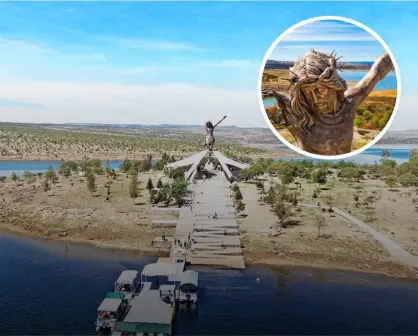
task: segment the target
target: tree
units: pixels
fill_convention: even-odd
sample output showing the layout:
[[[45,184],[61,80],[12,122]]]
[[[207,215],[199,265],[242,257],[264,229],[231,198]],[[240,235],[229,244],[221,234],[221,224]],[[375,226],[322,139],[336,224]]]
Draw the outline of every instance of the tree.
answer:
[[[276,199],[275,204],[274,202],[273,210],[279,221],[279,225],[284,228],[284,222],[293,215],[293,212],[290,206],[282,199]]]
[[[134,204],[135,199],[138,197],[138,177],[137,175],[133,175],[132,174],[131,179],[129,186],[129,193],[131,198],[132,198]]]
[[[314,213],[312,217],[313,218],[313,222],[314,226],[318,229],[317,236],[317,238],[319,238],[321,233],[321,229],[327,226],[324,216],[321,215],[323,214]]]
[[[409,161],[412,162],[410,161],[417,162],[418,160],[418,148],[415,148],[411,149],[411,150],[409,154]]]
[[[396,176],[395,175],[392,175],[388,176],[385,180],[386,185],[391,189],[388,190],[392,190],[392,188],[396,186],[398,181]]]
[[[177,206],[180,207],[182,206],[184,202],[184,198],[188,195],[188,190],[187,188],[188,184],[187,180],[178,178],[171,183],[170,188],[170,192],[171,196],[175,201]]]
[[[148,181],[146,187],[149,192],[151,193],[151,189],[152,191],[154,187],[151,177],[148,179]]]
[[[86,176],[87,182],[87,186],[88,190],[92,193],[95,192],[96,188],[95,179],[95,177],[93,173],[89,172]]]
[[[284,185],[288,185],[293,182],[294,182],[295,179],[294,176],[293,176],[289,174],[282,174],[284,175],[280,175],[280,179],[281,181]]]
[[[319,184],[317,185],[326,183],[327,179],[328,171],[326,168],[320,168],[314,171],[313,170],[311,177],[313,182]]]
[[[38,172],[37,175],[39,178],[42,178],[43,174],[43,172]]]
[[[238,201],[242,200],[243,198],[243,196],[240,190],[241,189],[237,189],[235,193],[235,200]]]
[[[107,190],[107,194],[109,197],[111,193],[111,189],[112,181],[108,180],[105,184],[106,185],[104,185]]]
[[[11,179],[14,183],[15,182],[19,179],[17,174],[14,172],[12,172]]]
[[[0,182],[4,183],[5,181],[6,183],[7,177],[5,176],[1,176],[0,178]]]
[[[46,178],[42,183],[43,190],[46,192],[50,190],[50,186],[48,181]]]
[[[175,168],[167,169],[166,174],[169,178],[176,179],[180,179],[184,178],[184,169],[180,167],[179,168]]]
[[[161,189],[163,186],[161,179],[159,179],[157,183],[157,188]]]
[[[240,212],[245,210],[245,205],[242,201],[238,201],[236,205],[236,208],[237,212]]]
[[[362,119],[356,118],[354,120],[354,126],[357,127],[358,130],[363,127],[365,123]]]
[[[406,173],[399,176],[399,182],[403,187],[414,186],[418,186],[418,176],[417,176],[412,173]]]
[[[49,166],[47,171],[45,172],[44,176],[45,176],[47,180],[51,181],[54,176],[56,176],[56,172],[55,171],[52,167],[53,166]]]
[[[386,149],[384,149],[381,154],[381,159],[384,160],[389,158],[390,156],[390,151]]]
[[[125,159],[120,166],[120,171],[126,173],[131,169],[132,165],[131,161],[127,159]]]

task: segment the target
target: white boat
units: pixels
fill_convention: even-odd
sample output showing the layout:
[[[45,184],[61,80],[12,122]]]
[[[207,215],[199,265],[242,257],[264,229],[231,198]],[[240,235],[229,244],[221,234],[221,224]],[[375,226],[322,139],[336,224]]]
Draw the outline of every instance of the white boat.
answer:
[[[140,283],[139,278],[139,272],[134,270],[126,270],[121,273],[121,274],[115,283],[115,292],[121,292],[125,294],[125,299],[129,301],[130,300],[132,299],[132,295],[136,292]]]
[[[112,292],[107,294],[106,298],[101,303],[97,310],[98,314],[96,322],[96,332],[101,332],[110,333],[114,331],[116,323],[126,309],[125,298],[125,293],[120,293]]]
[[[198,299],[198,274],[196,271],[188,270],[181,273],[180,278],[180,296],[179,301],[182,303],[197,303]]]

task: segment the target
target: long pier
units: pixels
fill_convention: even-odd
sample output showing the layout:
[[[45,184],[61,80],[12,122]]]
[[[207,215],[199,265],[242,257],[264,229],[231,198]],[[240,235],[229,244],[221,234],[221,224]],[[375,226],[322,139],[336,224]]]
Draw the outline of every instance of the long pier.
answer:
[[[175,226],[175,233],[173,238],[164,242],[171,245],[171,256],[178,251],[178,246],[184,246],[184,242],[190,242],[190,248],[184,250],[188,262],[194,265],[203,265],[239,269],[244,269],[245,267],[237,223],[233,203],[231,185],[223,172],[217,171],[217,175],[205,180],[196,180],[194,184],[191,184],[191,190],[194,195],[191,207],[179,209],[179,218],[176,224],[170,222],[171,226]],[[153,242],[162,244],[161,237],[157,237]],[[155,207],[153,211],[158,211]]]

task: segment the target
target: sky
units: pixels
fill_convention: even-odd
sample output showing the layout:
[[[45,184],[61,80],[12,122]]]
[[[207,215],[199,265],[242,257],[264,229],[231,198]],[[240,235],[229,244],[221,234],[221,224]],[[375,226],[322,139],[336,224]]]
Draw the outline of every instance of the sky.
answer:
[[[418,29],[418,3],[382,2],[361,3],[357,2],[314,3],[290,2],[154,2],[0,2],[0,120],[4,122],[25,122],[54,123],[77,122],[155,124],[165,123],[178,124],[202,124],[209,119],[215,121],[227,114],[224,124],[244,127],[267,127],[258,102],[258,79],[263,58],[271,45],[281,33],[296,23],[311,17],[326,15],[344,16],[361,22],[377,32],[388,44],[398,63],[402,80],[402,95],[400,109],[391,130],[418,129],[415,107],[417,103],[418,75],[416,58],[418,46],[411,38]],[[346,61],[349,54],[342,52]],[[318,29],[317,36],[325,32]]]
[[[277,45],[272,52],[269,58],[280,61],[295,61],[297,57],[312,49],[329,54],[334,50],[340,56],[344,56],[341,61],[348,62],[374,61],[385,52],[384,48],[376,38],[364,29],[348,22],[332,20],[324,20],[312,22],[297,28],[286,35]]]

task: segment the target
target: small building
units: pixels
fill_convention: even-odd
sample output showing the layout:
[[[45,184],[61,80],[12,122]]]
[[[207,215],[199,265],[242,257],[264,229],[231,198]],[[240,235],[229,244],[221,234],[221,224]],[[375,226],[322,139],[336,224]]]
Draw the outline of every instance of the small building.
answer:
[[[96,322],[96,332],[101,331],[108,332],[112,332],[116,326],[116,322],[124,312],[126,308],[124,301],[125,295],[124,293],[118,293],[112,292],[107,294],[106,298],[101,303],[97,310],[98,314]]]
[[[196,271],[188,270],[180,274],[180,302],[184,302],[197,303],[198,299],[198,274]]]
[[[145,290],[131,300],[131,307],[123,321],[116,324],[116,329],[115,336],[120,336],[128,334],[131,336],[141,336],[146,334],[151,335],[172,335],[172,324],[175,310],[174,303],[166,303],[160,299],[160,292],[155,290]]]
[[[134,270],[126,270],[121,273],[121,274],[115,283],[115,292],[122,292],[126,294],[126,299],[128,299],[129,300],[136,291],[139,285],[139,272]]]

